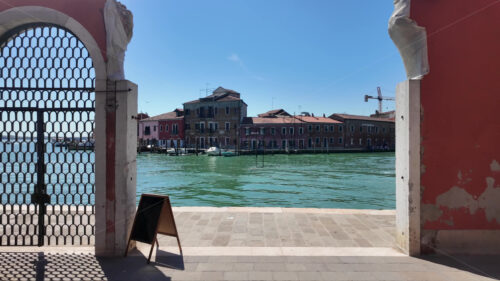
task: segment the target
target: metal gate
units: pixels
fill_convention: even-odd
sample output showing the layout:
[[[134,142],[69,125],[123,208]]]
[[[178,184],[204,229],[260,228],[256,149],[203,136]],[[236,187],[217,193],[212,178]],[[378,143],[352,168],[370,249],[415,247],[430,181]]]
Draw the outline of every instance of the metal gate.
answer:
[[[1,135],[0,154],[1,159],[0,170],[0,196],[2,204],[0,208],[0,245],[57,245],[64,244],[85,245],[94,244],[95,197],[94,192],[94,142],[93,138],[95,107],[95,74],[91,58],[83,43],[71,32],[59,26],[40,24],[30,24],[13,30],[0,39],[0,131]]]

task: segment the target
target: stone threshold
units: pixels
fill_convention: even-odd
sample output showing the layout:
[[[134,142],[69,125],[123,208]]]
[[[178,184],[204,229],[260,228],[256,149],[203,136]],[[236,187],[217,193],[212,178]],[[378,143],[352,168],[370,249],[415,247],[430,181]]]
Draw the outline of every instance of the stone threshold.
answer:
[[[317,208],[293,208],[271,207],[212,207],[195,206],[191,207],[173,207],[173,211],[176,213],[189,212],[217,212],[250,213],[298,213],[321,214],[344,214],[379,215],[387,215],[394,216],[397,212],[393,209],[379,210],[367,209],[339,209]]]
[[[403,257],[407,256],[397,249],[388,247],[183,247],[183,256],[257,256],[290,257],[294,256],[311,257],[359,256],[368,257]],[[95,254],[94,247],[54,246],[47,246],[45,247],[0,247],[0,252],[15,252],[19,253],[26,252],[43,252],[49,254]],[[178,247],[160,247],[160,251],[157,251],[155,246],[154,255],[161,256],[168,256],[179,255],[179,251]],[[137,243],[137,249],[140,251],[130,251],[128,255],[135,256],[143,255],[148,256],[150,245],[141,243]]]

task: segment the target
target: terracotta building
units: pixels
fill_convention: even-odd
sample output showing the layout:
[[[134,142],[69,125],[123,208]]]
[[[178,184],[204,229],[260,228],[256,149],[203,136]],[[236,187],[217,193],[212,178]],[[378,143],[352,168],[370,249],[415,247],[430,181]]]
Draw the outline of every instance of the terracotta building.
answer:
[[[184,147],[184,109],[176,109],[173,111],[162,115],[158,125],[159,131],[159,142],[160,146],[169,148],[172,147]]]
[[[282,109],[276,109],[257,115],[260,117],[248,117],[243,119],[240,132],[241,137],[240,140],[242,150],[266,149],[281,150],[333,150],[336,148],[343,148],[342,122],[324,117],[304,116],[300,115],[296,116],[291,115]]]
[[[344,127],[342,122],[340,121],[325,117],[305,116],[295,116],[295,118],[303,122],[303,128],[299,129],[304,132],[299,142],[299,148],[302,148],[308,150],[327,150],[344,149]],[[304,142],[304,147],[300,146],[302,139]]]
[[[219,87],[213,91],[212,95],[192,101],[184,103],[185,125],[185,138],[187,147],[207,148],[213,146],[218,146],[223,148],[236,149],[238,144],[240,123],[247,114],[247,105],[241,98],[239,92]]]
[[[395,123],[394,119],[383,118],[343,114],[332,114],[330,118],[344,123],[344,149],[374,150],[395,150]]]

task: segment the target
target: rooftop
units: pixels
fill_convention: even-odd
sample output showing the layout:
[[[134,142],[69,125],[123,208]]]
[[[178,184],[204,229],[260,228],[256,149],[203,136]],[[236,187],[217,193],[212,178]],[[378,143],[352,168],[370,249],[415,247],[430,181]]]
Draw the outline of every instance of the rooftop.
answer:
[[[141,121],[147,122],[148,121],[156,121],[174,119],[182,119],[183,117],[183,109],[175,109],[175,110],[171,112],[165,113],[147,118],[140,120]]]
[[[343,122],[329,118],[325,117],[304,116],[303,116],[299,115],[300,116],[294,116],[298,119],[303,121],[307,123],[321,123],[338,124],[342,124]]]
[[[304,122],[292,117],[284,117],[278,116],[273,118],[265,117],[247,117],[243,118],[242,124],[297,124],[306,123]]]
[[[394,119],[375,117],[365,116],[357,115],[345,114],[335,113],[333,114],[328,117],[333,118],[337,117],[341,119],[356,120],[376,121],[383,122],[395,122],[395,120]]]
[[[192,104],[206,102],[211,102],[215,101],[220,102],[241,101],[244,103],[244,102],[241,98],[239,93],[233,90],[224,88],[222,87],[218,87],[211,95],[194,100],[183,103],[186,104]]]

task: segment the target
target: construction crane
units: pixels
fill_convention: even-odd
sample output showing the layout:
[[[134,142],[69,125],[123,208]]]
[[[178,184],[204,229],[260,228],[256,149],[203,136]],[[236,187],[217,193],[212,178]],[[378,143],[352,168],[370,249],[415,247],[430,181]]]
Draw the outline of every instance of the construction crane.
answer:
[[[382,96],[381,89],[380,87],[377,87],[378,97],[371,96],[369,95],[365,95],[365,102],[368,102],[369,99],[377,99],[379,102],[379,111],[377,112],[381,113],[383,112],[382,109],[383,108],[382,105],[383,100],[390,100],[394,101],[396,99],[393,97],[386,97]]]

